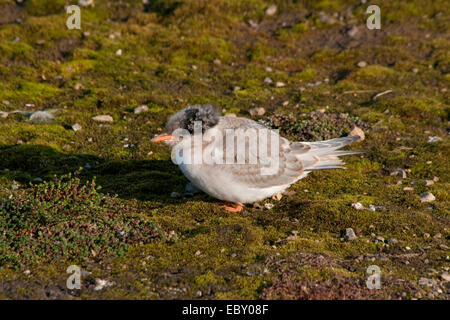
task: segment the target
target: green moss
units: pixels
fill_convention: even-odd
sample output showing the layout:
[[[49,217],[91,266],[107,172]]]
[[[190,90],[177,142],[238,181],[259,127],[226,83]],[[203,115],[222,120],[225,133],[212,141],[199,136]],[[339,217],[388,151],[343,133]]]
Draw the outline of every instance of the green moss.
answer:
[[[40,262],[35,265],[15,264],[30,270],[29,276],[21,270],[0,270],[1,298],[166,299],[230,299],[287,298],[291,299],[396,298],[426,296],[416,281],[422,276],[437,279],[448,261],[444,245],[448,245],[449,191],[448,101],[449,65],[446,12],[447,2],[418,0],[385,2],[382,8],[382,31],[362,31],[353,39],[345,33],[354,20],[364,26],[367,6],[351,1],[278,1],[276,15],[268,17],[264,11],[269,3],[259,0],[153,2],[146,9],[140,0],[126,1],[96,1],[94,7],[82,8],[82,31],[65,29],[67,1],[28,1],[20,8],[12,1],[3,2],[0,35],[0,111],[58,109],[54,124],[34,125],[21,115],[0,116],[0,202],[13,195],[16,204],[29,204],[40,197],[29,183],[46,182],[85,166],[80,174],[81,186],[95,178],[115,212],[104,235],[110,235],[114,227],[135,221],[156,223],[173,242],[134,243],[119,251],[112,236],[112,252],[121,252],[121,257],[99,254],[96,259],[77,241],[83,259],[55,254],[60,260],[47,262],[37,249],[18,259]],[[283,196],[282,201],[264,200],[275,205],[271,211],[247,205],[243,214],[225,213],[213,199],[204,194],[183,197],[186,178],[171,161],[168,147],[151,143],[150,138],[162,131],[168,116],[189,104],[213,102],[230,113],[248,117],[249,108],[264,107],[269,120],[288,114],[282,133],[295,140],[320,139],[346,135],[354,123],[365,131],[365,140],[347,148],[367,153],[345,157],[347,171],[313,172],[289,188],[295,193]],[[82,263],[82,269],[93,273],[84,279],[81,293],[65,292],[54,284],[66,282],[67,263]],[[365,286],[366,268],[373,263],[382,268],[383,290],[369,293]],[[95,278],[110,279],[117,284],[98,292],[91,288]],[[341,229],[354,228],[358,238],[350,243],[341,239]],[[102,113],[112,115],[114,123],[100,125],[91,118]],[[335,24],[325,24],[320,18],[320,12],[339,15]],[[419,194],[429,191],[437,197],[433,203],[421,203]],[[316,119],[305,113],[326,108],[325,119]],[[408,171],[405,180],[389,174],[397,167]],[[376,210],[355,210],[350,204],[376,205]],[[373,235],[399,240],[394,246],[377,240]],[[145,104],[150,111],[135,115],[134,107]],[[348,114],[346,120],[331,121],[330,115]],[[90,209],[96,214],[111,207],[103,204]],[[81,235],[81,224],[73,221],[73,232]],[[0,260],[10,259],[17,248],[1,255]],[[43,295],[42,286],[58,294],[48,297]],[[428,136],[439,136],[443,141],[428,143]],[[423,181],[439,177],[433,185],[423,186]],[[47,198],[39,204],[44,208],[54,202]],[[83,126],[79,132],[71,129],[75,122]],[[445,287],[437,297],[447,299]],[[84,215],[83,221],[92,221],[94,215]],[[368,62],[365,68],[357,67],[360,60]],[[281,89],[273,85],[279,81],[286,83]],[[173,190],[181,194],[180,198],[171,198]],[[9,224],[4,231],[17,230]],[[429,276],[430,267],[438,272]],[[267,76],[273,83],[263,82]]]

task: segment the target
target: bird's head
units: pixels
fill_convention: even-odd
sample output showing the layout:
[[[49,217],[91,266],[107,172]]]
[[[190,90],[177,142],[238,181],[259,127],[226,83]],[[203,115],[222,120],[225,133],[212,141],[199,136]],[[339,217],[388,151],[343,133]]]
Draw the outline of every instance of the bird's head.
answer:
[[[172,147],[180,141],[183,133],[192,135],[198,131],[195,128],[196,123],[201,125],[201,133],[203,133],[207,130],[215,126],[219,121],[221,115],[221,111],[213,105],[209,104],[203,105],[195,105],[189,106],[173,115],[169,119],[167,123],[165,133],[158,135],[150,141],[157,142],[163,141],[167,144]]]

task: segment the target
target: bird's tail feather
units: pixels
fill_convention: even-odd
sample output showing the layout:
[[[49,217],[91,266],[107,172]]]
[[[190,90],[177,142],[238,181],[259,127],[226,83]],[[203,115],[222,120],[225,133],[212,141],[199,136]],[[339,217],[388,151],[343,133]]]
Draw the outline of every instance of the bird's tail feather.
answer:
[[[350,136],[346,137],[316,142],[303,142],[311,147],[310,151],[297,155],[304,165],[305,172],[316,170],[337,169],[345,169],[343,161],[338,157],[340,156],[365,153],[363,151],[337,150],[359,139],[359,136]]]

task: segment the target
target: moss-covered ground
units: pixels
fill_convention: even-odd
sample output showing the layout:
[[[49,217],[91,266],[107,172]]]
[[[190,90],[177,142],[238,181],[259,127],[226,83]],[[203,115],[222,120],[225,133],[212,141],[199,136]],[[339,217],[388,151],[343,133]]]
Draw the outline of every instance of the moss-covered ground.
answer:
[[[37,299],[71,298],[144,299],[184,298],[199,299],[449,299],[448,275],[450,262],[449,167],[450,2],[446,1],[382,1],[380,31],[365,28],[367,3],[357,0],[280,1],[200,0],[155,0],[145,6],[141,0],[95,1],[95,6],[81,8],[81,30],[67,30],[65,7],[72,1],[26,0],[19,4],[12,0],[0,0],[0,112],[0,165],[0,201],[15,201],[34,192],[39,184],[84,168],[78,175],[84,183],[94,179],[112,208],[123,208],[116,219],[136,232],[122,217],[154,226],[174,241],[133,241],[117,254],[100,256],[94,251],[79,247],[53,259],[40,259],[27,249],[27,257],[20,257],[21,249],[5,240],[11,234],[19,237],[13,223],[0,223],[1,252],[10,252],[0,259],[0,298]],[[267,117],[294,116],[322,109],[331,114],[345,113],[365,124],[366,139],[350,147],[368,152],[346,158],[347,170],[315,172],[292,186],[280,201],[268,199],[274,206],[270,211],[261,206],[246,206],[242,214],[225,213],[213,199],[201,193],[190,197],[170,197],[172,192],[183,194],[187,180],[171,161],[168,147],[150,143],[150,139],[162,129],[169,115],[189,104],[214,102],[227,112],[249,117],[248,109],[264,106]],[[16,111],[53,110],[56,119],[50,124],[35,124]],[[68,265],[78,264],[83,269],[81,290],[68,290],[66,284]],[[367,267],[376,264],[381,270],[381,290],[371,290],[366,287]],[[354,241],[344,241],[341,230],[353,227],[357,237]],[[98,277],[114,284],[101,290],[94,290]],[[114,121],[102,124],[91,119],[98,115],[111,115]],[[52,231],[52,216],[46,216],[39,228]],[[430,192],[437,198],[432,202],[420,202],[420,194]],[[267,15],[264,10],[273,2],[278,6],[275,15]],[[356,210],[351,204],[358,202],[375,210]],[[397,168],[405,170],[406,178],[390,175]],[[148,105],[147,112],[134,114],[134,107]],[[105,232],[117,231],[114,220]],[[114,246],[113,233],[104,236]],[[84,230],[75,220],[68,225]],[[11,255],[16,257],[13,264],[5,263]],[[71,128],[76,122],[83,128],[77,131]],[[91,223],[85,214],[80,223]],[[95,214],[103,211],[95,202]],[[23,218],[27,211],[15,208]]]

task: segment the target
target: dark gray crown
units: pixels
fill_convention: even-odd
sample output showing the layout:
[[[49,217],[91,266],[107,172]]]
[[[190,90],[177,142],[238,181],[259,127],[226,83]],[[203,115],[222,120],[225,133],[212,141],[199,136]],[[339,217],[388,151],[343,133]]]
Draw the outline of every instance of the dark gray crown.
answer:
[[[211,104],[207,104],[203,105],[193,105],[186,108],[173,115],[169,120],[166,127],[166,132],[170,134],[175,130],[179,128],[186,129],[192,134],[194,131],[194,125],[196,121],[201,121],[202,129],[202,133],[206,130],[215,126],[219,121],[220,115],[221,117],[221,112],[218,108]]]

